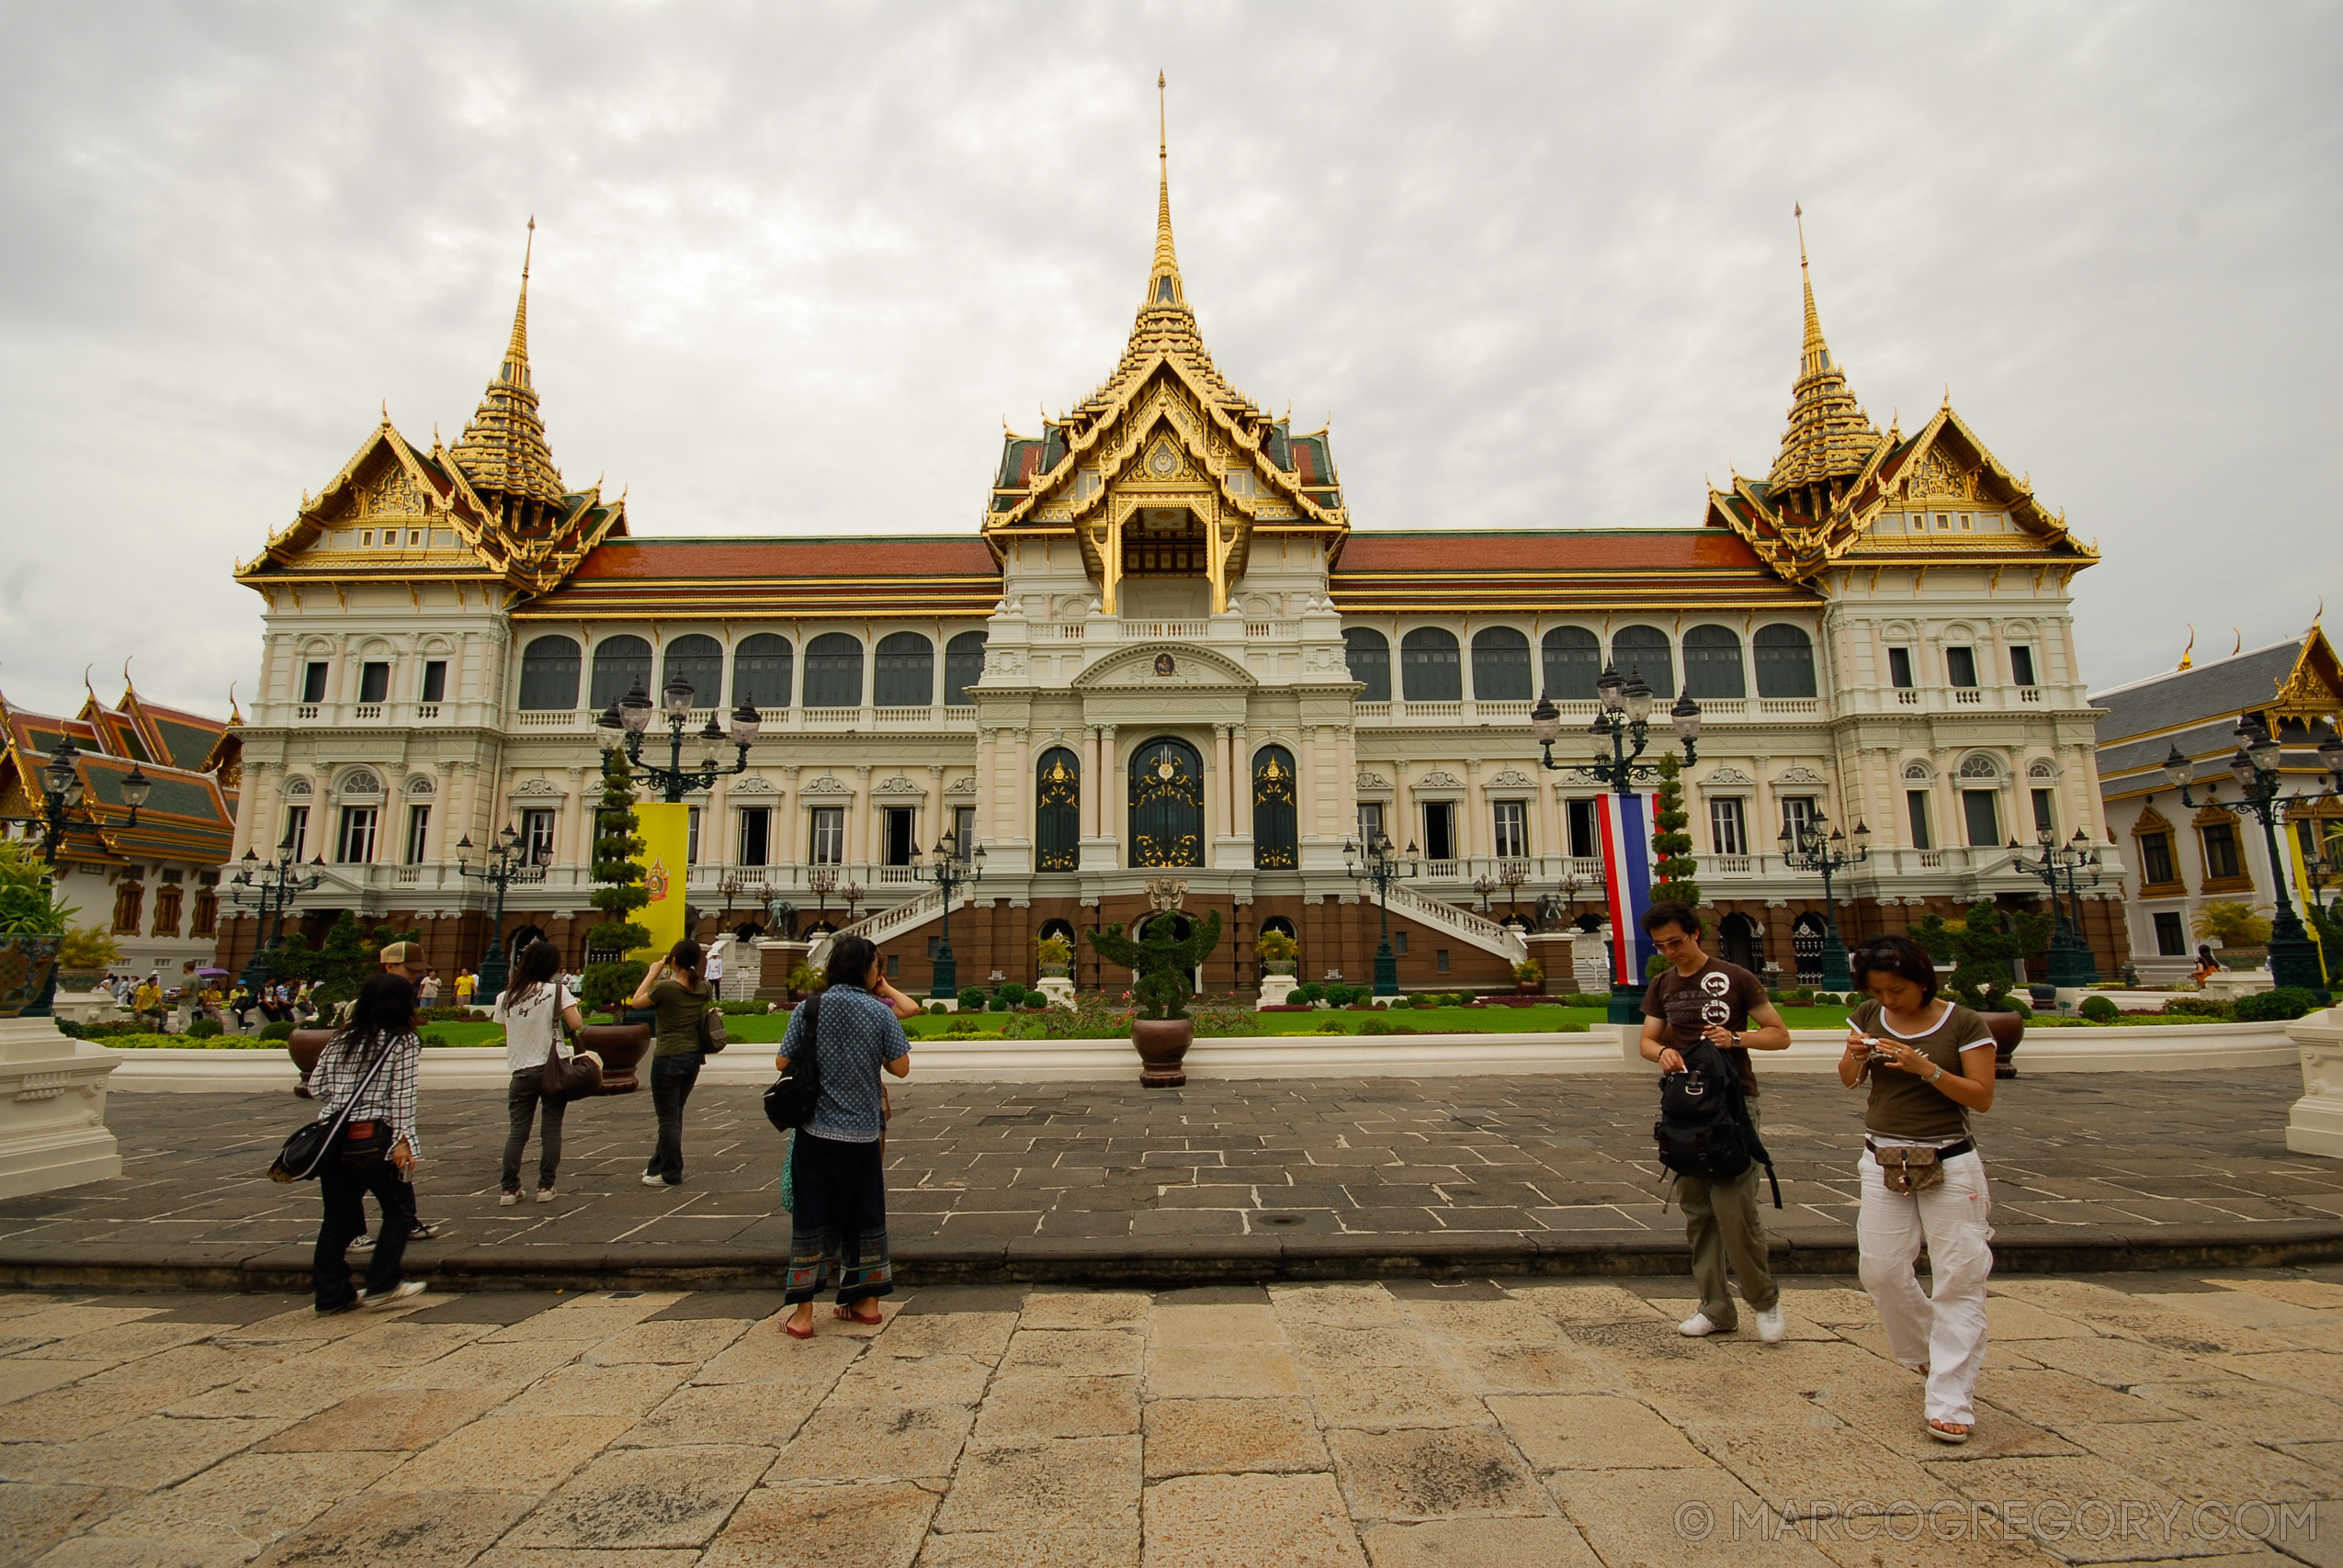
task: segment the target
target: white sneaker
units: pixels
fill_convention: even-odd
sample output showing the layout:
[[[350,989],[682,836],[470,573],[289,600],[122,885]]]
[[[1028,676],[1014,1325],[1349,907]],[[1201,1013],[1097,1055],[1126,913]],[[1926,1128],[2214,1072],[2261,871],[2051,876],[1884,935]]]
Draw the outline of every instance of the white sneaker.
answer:
[[[551,1187],[541,1187],[537,1190],[536,1201],[539,1203],[548,1203],[553,1201],[557,1196],[556,1190]]]
[[[500,1194],[499,1206],[514,1206],[519,1202],[519,1194],[515,1191],[506,1191]]]
[[[369,1234],[361,1234],[350,1243],[347,1250],[351,1252],[367,1252],[372,1250],[375,1245],[374,1237]]]
[[[1688,1337],[1703,1337],[1720,1332],[1719,1327],[1704,1313],[1697,1312],[1678,1325],[1680,1334]]]
[[[662,1187],[666,1185],[664,1179],[660,1175],[647,1172],[641,1179],[641,1184],[647,1187]]]
[[[1756,1323],[1760,1337],[1765,1344],[1779,1344],[1786,1338],[1787,1327],[1783,1309],[1777,1302],[1776,1307],[1757,1313]]]
[[[427,1287],[425,1281],[418,1279],[407,1279],[390,1290],[379,1294],[363,1291],[359,1292],[359,1298],[364,1306],[371,1310],[380,1310],[423,1292]]]

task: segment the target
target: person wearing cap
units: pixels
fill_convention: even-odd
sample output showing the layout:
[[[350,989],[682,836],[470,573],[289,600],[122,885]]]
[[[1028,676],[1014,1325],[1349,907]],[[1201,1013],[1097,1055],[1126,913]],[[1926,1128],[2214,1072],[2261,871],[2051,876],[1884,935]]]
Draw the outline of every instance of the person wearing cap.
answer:
[[[387,944],[378,955],[384,974],[400,976],[413,988],[418,987],[424,976],[429,972],[422,943],[402,941]],[[440,1235],[440,1228],[436,1223],[421,1221],[419,1217],[411,1219],[411,1235],[422,1239],[435,1239]],[[335,1016],[334,1028],[347,1029],[355,1001],[339,1004]],[[373,1235],[362,1231],[349,1245],[352,1251],[367,1251],[374,1246]],[[412,1172],[401,1173],[412,1187]],[[416,1204],[411,1196],[408,1209],[413,1212]]]

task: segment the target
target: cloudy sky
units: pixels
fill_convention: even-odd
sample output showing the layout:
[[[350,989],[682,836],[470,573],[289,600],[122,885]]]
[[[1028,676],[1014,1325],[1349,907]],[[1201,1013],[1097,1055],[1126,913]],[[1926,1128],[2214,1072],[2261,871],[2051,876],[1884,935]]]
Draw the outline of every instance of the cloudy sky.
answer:
[[[2087,675],[2102,685],[2168,667],[2193,621],[2202,654],[2299,632],[2325,592],[2340,614],[2337,252],[2343,240],[2343,9],[2333,5],[1690,6],[928,5],[0,6],[0,692],[27,706],[77,701],[85,664],[110,699],[125,656],[151,694],[215,712],[256,666],[258,602],[229,577],[356,450],[384,403],[410,438],[456,437],[493,367],[510,321],[526,219],[537,216],[532,353],[557,460],[571,481],[627,489],[638,534],[924,534],[974,527],[1005,420],[1025,430],[1095,387],[1125,338],[1152,250],[1157,69],[1169,72],[1173,207],[1185,281],[1217,363],[1255,400],[1332,432],[1359,527],[1692,525],[1707,479],[1771,464],[1799,346],[1794,201],[1803,203],[1825,330],[1871,413],[1917,423],[1943,397],[2107,558],[2077,586]]]

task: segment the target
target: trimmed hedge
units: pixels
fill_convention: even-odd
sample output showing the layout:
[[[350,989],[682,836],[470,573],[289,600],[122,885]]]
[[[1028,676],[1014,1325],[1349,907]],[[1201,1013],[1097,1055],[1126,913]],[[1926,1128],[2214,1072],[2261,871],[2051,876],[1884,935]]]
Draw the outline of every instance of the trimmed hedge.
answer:
[[[2078,1008],[2079,1016],[2097,1023],[2113,1022],[2120,1015],[2120,1010],[2111,998],[2097,994],[2085,998]]]
[[[2266,992],[2248,995],[2238,998],[2232,1004],[2230,1015],[2235,1021],[2287,1021],[2302,1017],[2318,1008],[2317,998],[2312,991],[2304,987],[2282,987]]]

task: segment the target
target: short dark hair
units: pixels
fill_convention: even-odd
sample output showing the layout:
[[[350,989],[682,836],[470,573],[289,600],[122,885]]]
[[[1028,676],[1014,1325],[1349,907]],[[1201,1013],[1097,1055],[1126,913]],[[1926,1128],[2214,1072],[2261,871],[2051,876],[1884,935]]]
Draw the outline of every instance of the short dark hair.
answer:
[[[1912,939],[1899,935],[1886,935],[1869,939],[1851,955],[1850,964],[1852,979],[1858,987],[1866,987],[1866,976],[1873,972],[1891,974],[1920,987],[1926,1002],[1936,998],[1940,980],[1930,956]]]
[[[1644,914],[1641,923],[1646,933],[1654,934],[1663,926],[1675,925],[1696,940],[1703,934],[1703,925],[1696,911],[1689,905],[1675,901],[1664,901],[1651,906]]]
[[[863,990],[877,953],[876,945],[864,936],[843,934],[833,938],[825,961],[826,984],[831,987],[845,986]]]

